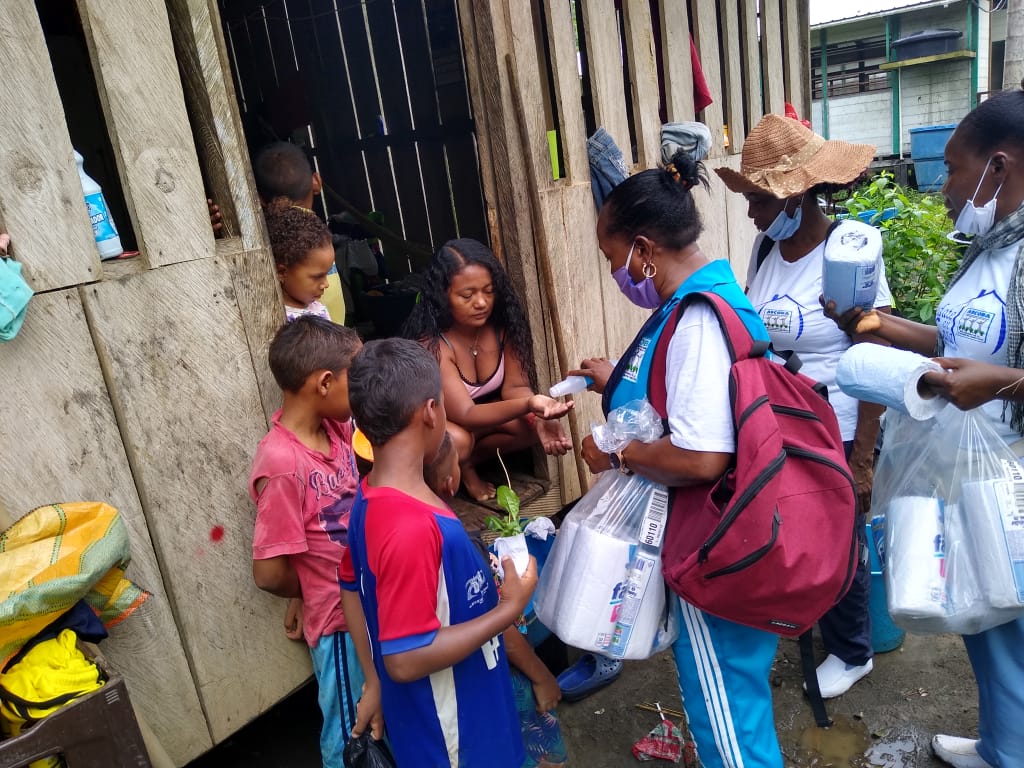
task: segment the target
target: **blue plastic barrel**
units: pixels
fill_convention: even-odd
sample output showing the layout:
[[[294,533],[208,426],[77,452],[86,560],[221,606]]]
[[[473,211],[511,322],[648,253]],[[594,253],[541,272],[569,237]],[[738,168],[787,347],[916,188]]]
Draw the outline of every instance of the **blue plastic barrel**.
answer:
[[[910,129],[911,147],[911,159],[913,160],[918,191],[933,192],[940,189],[945,180],[944,151],[947,142],[956,128],[956,124],[943,124],[945,125],[925,126]]]
[[[871,621],[871,639],[874,652],[879,653],[895,650],[902,644],[905,634],[904,630],[895,625],[888,612],[886,587],[883,568],[884,554],[884,518],[875,518],[873,522],[866,525],[866,532],[870,557],[871,579],[869,610]]]

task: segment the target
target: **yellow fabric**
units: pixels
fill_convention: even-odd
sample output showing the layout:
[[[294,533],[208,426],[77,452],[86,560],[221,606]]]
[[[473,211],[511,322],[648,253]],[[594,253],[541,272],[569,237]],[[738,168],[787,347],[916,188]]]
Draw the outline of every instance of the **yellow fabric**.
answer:
[[[65,629],[55,638],[41,642],[32,648],[15,664],[0,677],[0,724],[7,736],[17,736],[26,723],[42,719],[77,698],[101,687],[103,683],[98,667],[79,650],[76,644],[77,638],[74,631]],[[24,706],[11,701],[12,696],[27,702]]]
[[[123,620],[148,598],[149,594],[124,578],[124,572],[131,558],[127,528],[116,509],[102,502],[75,502],[50,505],[33,510],[0,535],[0,670],[31,639],[81,599],[85,599],[108,629]]]
[[[327,276],[327,285],[320,299],[321,303],[325,305],[333,322],[340,325],[344,325],[346,321],[346,307],[342,290],[341,279],[339,274],[335,268]]]

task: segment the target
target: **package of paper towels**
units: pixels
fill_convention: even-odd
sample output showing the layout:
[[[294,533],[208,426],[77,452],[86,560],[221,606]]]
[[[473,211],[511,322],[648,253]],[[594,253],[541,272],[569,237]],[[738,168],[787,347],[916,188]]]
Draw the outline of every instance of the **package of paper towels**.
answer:
[[[918,389],[919,382],[927,371],[942,371],[942,367],[932,360],[912,352],[870,343],[854,344],[843,353],[837,366],[836,375],[837,384],[842,392],[856,399],[881,404],[900,411],[918,420],[925,420],[934,416],[945,407],[947,401],[937,396],[923,396]]]
[[[979,589],[993,608],[1024,609],[1024,510],[1017,504],[1024,491],[1024,475],[1018,462],[1005,461],[1007,477],[962,483],[960,505],[964,512],[970,550],[977,567],[975,576]]]
[[[534,603],[537,618],[564,642],[575,647],[627,659],[643,659],[669,644],[674,637],[669,636],[672,613],[667,605],[660,558],[649,551],[639,552],[638,536],[626,533],[634,527],[619,524],[639,512],[636,528],[638,534],[646,498],[660,487],[641,478],[607,471],[564,520],[541,575]],[[640,595],[631,590],[631,566],[639,553],[649,558],[650,579]],[[622,613],[628,597],[637,597],[626,622]]]
[[[909,629],[917,629],[921,620],[944,619],[947,611],[945,531],[944,502],[937,498],[921,496],[906,496],[893,499],[885,511],[887,540],[886,545],[886,583],[889,613],[895,621]]]
[[[822,293],[826,300],[834,301],[839,314],[857,306],[867,309],[873,308],[882,274],[882,244],[880,232],[874,227],[855,219],[841,221],[826,241],[822,264]]]

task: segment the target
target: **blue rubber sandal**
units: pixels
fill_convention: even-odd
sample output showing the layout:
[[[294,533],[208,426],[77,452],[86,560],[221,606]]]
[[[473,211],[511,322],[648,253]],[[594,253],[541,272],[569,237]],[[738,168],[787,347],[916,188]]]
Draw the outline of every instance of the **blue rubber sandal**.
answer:
[[[592,653],[584,653],[575,663],[560,674],[557,679],[564,700],[568,702],[576,702],[609,685],[621,674],[623,661]]]

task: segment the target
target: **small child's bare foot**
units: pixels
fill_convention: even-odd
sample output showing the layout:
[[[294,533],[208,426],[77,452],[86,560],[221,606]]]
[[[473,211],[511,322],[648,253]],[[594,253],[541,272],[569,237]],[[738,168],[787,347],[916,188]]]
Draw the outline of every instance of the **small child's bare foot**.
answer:
[[[496,494],[496,489],[494,485],[483,480],[477,472],[475,467],[472,463],[466,462],[461,465],[462,482],[468,495],[473,499],[480,501],[484,501],[495,498]]]

